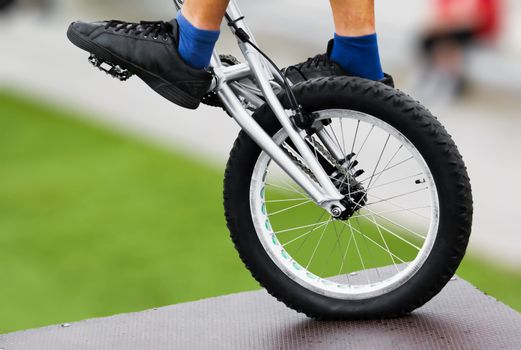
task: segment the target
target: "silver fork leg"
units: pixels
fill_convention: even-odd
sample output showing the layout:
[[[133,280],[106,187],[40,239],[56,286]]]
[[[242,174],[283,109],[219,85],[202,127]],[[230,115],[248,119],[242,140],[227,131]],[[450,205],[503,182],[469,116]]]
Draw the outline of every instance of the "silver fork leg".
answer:
[[[217,91],[227,111],[248,134],[292,179],[308,193],[313,200],[331,213],[346,209],[340,202],[344,197],[336,188],[304,140],[305,132],[294,126],[289,116],[275,94],[270,83],[271,79],[279,74],[272,74],[273,70],[250,44],[239,41],[239,46],[265,98],[275,115],[309,168],[316,177],[318,184],[311,180],[270,137],[245,109],[228,84],[226,75],[223,71],[218,55],[214,53],[212,63],[217,80]],[[235,21],[235,25],[250,35],[251,41],[255,42],[252,34],[244,22],[242,15],[235,1],[231,0],[227,12],[231,19]]]
[[[222,84],[218,93],[227,110],[241,127],[281,168],[284,171],[320,205],[326,204],[330,199],[325,196],[313,183],[295,164],[289,157],[272,139],[262,128],[244,109],[241,103],[227,84]]]
[[[326,194],[331,198],[339,200],[343,198],[331,181],[329,177],[313,154],[311,150],[303,139],[304,132],[296,129],[274,92],[267,78],[264,74],[264,70],[261,62],[257,57],[257,53],[250,45],[240,42],[240,46],[250,66],[258,84],[269,105],[284,129],[285,130],[309,168],[313,173]]]

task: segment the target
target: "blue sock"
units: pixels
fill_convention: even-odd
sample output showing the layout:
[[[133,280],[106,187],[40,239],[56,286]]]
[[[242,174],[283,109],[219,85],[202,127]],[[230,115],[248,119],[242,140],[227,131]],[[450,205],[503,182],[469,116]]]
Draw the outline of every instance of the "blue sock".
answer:
[[[205,68],[209,65],[212,53],[219,37],[220,31],[204,30],[194,27],[182,14],[179,10],[176,17],[179,27],[179,40],[178,51],[181,57],[186,63],[194,68],[199,69]]]
[[[330,59],[340,65],[348,74],[372,80],[381,80],[384,76],[380,60],[376,33],[368,35],[351,37],[349,36],[340,36],[335,33],[334,40],[334,45],[330,55]]]

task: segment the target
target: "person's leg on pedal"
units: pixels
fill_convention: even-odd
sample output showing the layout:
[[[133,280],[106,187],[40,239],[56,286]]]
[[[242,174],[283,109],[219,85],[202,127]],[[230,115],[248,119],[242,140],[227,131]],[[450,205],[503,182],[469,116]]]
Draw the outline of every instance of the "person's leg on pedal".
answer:
[[[133,23],[118,21],[94,22],[95,23],[75,22],[70,25],[67,35],[75,45],[93,54],[96,58],[96,62],[106,62],[113,66],[118,66],[135,74],[158,93],[172,102],[184,107],[194,109],[198,107],[203,96],[207,93],[212,81],[212,75],[206,69],[219,34],[219,28],[229,0],[186,0],[182,12],[178,13],[177,18],[167,22],[162,21]]]
[[[334,44],[329,57],[338,64],[349,74],[373,80],[381,80],[384,76],[380,61],[375,24],[375,19],[374,0],[330,0],[332,10],[334,19],[335,29]]]
[[[76,22],[69,27],[68,37],[74,44],[96,56],[98,62],[104,62],[124,68],[135,74],[162,96],[181,106],[194,109],[198,107],[202,98],[207,92],[211,84],[212,76],[207,70],[214,47],[219,36],[219,31],[229,0],[185,0],[182,10],[178,12],[177,17],[169,22],[148,22],[132,23],[119,21],[97,22],[92,23]],[[294,72],[287,68],[286,72],[294,75],[289,79],[295,82],[321,76],[350,75],[384,82],[392,86],[392,78],[382,73],[375,30],[374,0],[330,0],[335,24],[335,37],[331,42],[327,53],[293,66]],[[328,64],[319,65],[315,64],[317,59]]]
[[[375,25],[374,0],[329,0],[332,9],[335,27],[334,39],[329,41],[326,53],[317,55],[304,62],[285,68],[285,75],[294,83],[316,78],[332,76],[355,76],[371,80],[375,80],[390,86],[395,86],[391,75],[383,73],[380,60]]]

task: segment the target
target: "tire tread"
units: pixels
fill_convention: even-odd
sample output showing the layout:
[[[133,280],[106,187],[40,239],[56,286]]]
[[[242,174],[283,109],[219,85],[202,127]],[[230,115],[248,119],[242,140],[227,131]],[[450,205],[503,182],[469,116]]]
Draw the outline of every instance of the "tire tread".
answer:
[[[473,213],[471,189],[466,167],[456,145],[442,124],[424,107],[405,93],[380,83],[354,77],[328,77],[308,81],[295,85],[294,90],[296,96],[302,101],[335,93],[339,101],[346,94],[364,95],[370,97],[374,104],[382,104],[397,110],[402,118],[406,118],[422,135],[429,135],[432,143],[436,145],[437,156],[450,171],[451,182],[455,184],[454,198],[457,221],[454,239],[456,243],[451,247],[448,260],[444,262],[441,272],[432,280],[427,289],[404,302],[400,305],[383,310],[376,315],[372,313],[367,315],[338,313],[331,312],[325,313],[309,308],[307,304],[288,297],[286,293],[280,290],[281,286],[272,283],[258,268],[243,240],[243,233],[237,231],[238,223],[234,212],[233,199],[236,190],[237,177],[245,175],[236,173],[244,160],[245,144],[253,142],[243,130],[239,135],[233,146],[225,172],[224,201],[226,222],[231,234],[232,239],[241,259],[252,275],[273,297],[295,310],[315,319],[342,319],[389,318],[402,316],[423,305],[440,292],[454,274],[465,253],[470,234]],[[273,132],[271,112],[268,106],[264,104],[253,115],[268,132]],[[288,103],[287,98],[282,95],[281,100],[284,105]]]

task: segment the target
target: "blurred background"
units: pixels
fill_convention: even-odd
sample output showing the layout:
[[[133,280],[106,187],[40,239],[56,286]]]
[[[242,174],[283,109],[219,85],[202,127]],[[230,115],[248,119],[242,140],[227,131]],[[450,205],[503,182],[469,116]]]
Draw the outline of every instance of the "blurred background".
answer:
[[[87,54],[73,47],[64,36],[68,25],[74,19],[169,20],[176,12],[170,0],[0,0],[0,259],[0,333],[51,324],[132,311],[258,288],[233,249],[224,221],[221,196],[223,166],[239,128],[222,111],[204,106],[193,112],[176,107],[152,92],[137,78],[122,84],[87,65]],[[521,233],[517,224],[521,186],[519,182],[521,139],[521,2],[513,0],[377,0],[377,25],[384,69],[395,77],[398,87],[425,103],[453,135],[468,166],[474,192],[475,217],[469,252],[457,274],[521,312]],[[241,0],[241,7],[260,44],[283,67],[324,51],[333,30],[328,1],[274,0]],[[233,39],[226,32],[219,43],[222,53],[237,53]]]

